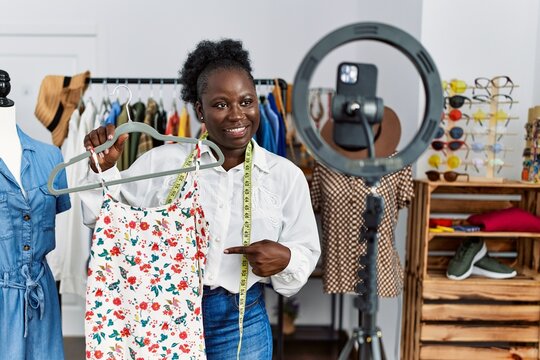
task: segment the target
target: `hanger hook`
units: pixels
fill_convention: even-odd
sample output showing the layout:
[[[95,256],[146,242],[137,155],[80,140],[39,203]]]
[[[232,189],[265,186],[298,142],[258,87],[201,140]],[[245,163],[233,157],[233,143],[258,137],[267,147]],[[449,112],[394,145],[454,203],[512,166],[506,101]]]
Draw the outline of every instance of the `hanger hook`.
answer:
[[[131,122],[132,120],[130,114],[129,108],[132,98],[132,93],[131,89],[127,86],[123,84],[118,84],[120,85],[116,85],[111,94],[111,95],[115,95],[120,87],[122,87],[126,89],[129,93],[129,98],[125,105],[126,107],[128,117],[128,121]]]

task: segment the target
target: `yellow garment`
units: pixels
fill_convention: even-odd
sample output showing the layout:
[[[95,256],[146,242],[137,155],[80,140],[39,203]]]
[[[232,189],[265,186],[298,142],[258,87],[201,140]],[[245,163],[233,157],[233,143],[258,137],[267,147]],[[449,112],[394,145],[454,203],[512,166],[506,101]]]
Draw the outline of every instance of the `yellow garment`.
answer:
[[[186,106],[184,105],[181,111],[179,124],[178,131],[178,136],[183,137],[191,137],[190,124],[190,117]]]

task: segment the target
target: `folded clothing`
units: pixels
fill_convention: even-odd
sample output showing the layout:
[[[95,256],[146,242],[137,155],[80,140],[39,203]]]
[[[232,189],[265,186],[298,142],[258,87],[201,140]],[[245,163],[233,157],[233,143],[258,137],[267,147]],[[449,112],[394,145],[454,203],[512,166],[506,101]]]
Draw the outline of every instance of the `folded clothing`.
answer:
[[[448,218],[430,218],[429,221],[429,227],[434,228],[435,228],[438,226],[440,226],[449,227],[453,225],[454,219]]]
[[[452,227],[455,231],[472,232],[476,232],[481,231],[481,227],[476,225],[453,225]]]
[[[470,216],[467,220],[469,224],[481,226],[483,231],[492,232],[498,231],[515,232],[540,232],[540,218],[520,208],[513,207],[507,209],[499,210],[487,213],[479,214]]]

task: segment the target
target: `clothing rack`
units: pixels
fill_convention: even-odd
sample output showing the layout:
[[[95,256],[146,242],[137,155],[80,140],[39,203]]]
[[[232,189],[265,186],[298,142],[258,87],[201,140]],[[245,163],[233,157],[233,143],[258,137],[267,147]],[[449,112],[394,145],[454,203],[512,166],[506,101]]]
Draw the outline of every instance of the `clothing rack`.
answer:
[[[86,84],[104,84],[125,85],[129,84],[142,85],[178,85],[179,81],[177,78],[144,78],[110,77],[91,77],[86,79]],[[278,360],[282,360],[283,358],[283,314],[284,302],[283,297],[278,293],[278,320],[277,329],[278,329],[276,338],[277,346],[276,354]],[[265,79],[254,79],[255,85],[275,85],[275,80],[277,80],[282,95],[282,99],[286,102],[288,84],[284,79],[280,78],[273,79],[267,78]]]

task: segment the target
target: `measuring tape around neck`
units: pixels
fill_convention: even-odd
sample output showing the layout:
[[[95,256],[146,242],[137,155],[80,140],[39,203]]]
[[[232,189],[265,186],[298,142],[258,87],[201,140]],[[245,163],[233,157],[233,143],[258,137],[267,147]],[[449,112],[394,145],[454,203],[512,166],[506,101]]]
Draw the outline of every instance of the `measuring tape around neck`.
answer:
[[[252,219],[251,215],[252,201],[252,175],[253,153],[253,146],[250,140],[246,148],[244,163],[243,190],[243,202],[242,207],[243,217],[242,240],[243,246],[249,246],[251,239],[251,227]],[[242,255],[239,295],[239,341],[237,351],[237,359],[240,359],[240,354],[243,335],[243,325],[248,281],[249,265],[246,255]],[[187,177],[187,173],[180,173],[172,186],[166,199],[167,204],[171,203],[178,195],[181,189],[184,185]],[[190,153],[183,164],[182,169],[191,166],[197,154],[197,148]],[[201,140],[207,138],[208,134],[204,133],[201,137]]]

